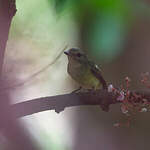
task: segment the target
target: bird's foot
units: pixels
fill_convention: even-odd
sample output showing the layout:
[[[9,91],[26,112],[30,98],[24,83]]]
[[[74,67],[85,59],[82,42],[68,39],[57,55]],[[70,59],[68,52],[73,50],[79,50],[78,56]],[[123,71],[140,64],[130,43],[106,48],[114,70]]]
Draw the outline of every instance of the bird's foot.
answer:
[[[79,87],[79,88],[71,92],[72,93],[79,93],[81,91],[82,87]]]
[[[79,87],[79,88],[71,92],[72,93],[76,93],[87,92],[91,92],[96,90],[94,88],[88,89],[84,89],[86,88]]]

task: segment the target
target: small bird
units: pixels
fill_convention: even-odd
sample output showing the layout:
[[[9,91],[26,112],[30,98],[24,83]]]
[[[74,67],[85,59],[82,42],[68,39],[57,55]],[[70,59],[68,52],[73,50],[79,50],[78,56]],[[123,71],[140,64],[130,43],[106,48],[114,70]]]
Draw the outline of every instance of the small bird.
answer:
[[[85,89],[100,89],[100,88],[102,84],[103,89],[107,89],[107,85],[106,82],[102,76],[100,68],[94,63],[89,60],[85,53],[78,48],[72,48],[64,52],[68,57],[68,66],[67,70],[69,74],[80,86],[81,87]]]

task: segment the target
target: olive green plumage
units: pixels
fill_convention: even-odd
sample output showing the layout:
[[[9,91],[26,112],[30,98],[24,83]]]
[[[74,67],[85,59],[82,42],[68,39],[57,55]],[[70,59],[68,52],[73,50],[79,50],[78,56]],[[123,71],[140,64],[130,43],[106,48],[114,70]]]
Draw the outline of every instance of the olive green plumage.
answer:
[[[64,52],[68,57],[68,66],[67,70],[70,76],[82,87],[88,89],[94,88],[95,89],[99,89],[101,87],[102,83],[100,81],[99,77],[96,76],[97,75],[99,76],[99,74],[101,79],[102,75],[101,77],[101,71],[99,67],[88,59],[87,57],[80,49],[76,48],[72,48]]]

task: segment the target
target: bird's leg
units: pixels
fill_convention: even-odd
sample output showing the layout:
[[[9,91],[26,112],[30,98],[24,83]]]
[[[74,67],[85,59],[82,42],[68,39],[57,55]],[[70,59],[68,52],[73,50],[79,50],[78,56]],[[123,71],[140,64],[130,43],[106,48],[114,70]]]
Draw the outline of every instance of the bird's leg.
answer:
[[[87,89],[85,89],[80,86],[79,88],[71,92],[72,93],[87,92],[95,91],[97,89],[94,87]]]
[[[77,93],[82,89],[81,85],[79,88],[71,92],[72,93]]]
[[[95,91],[96,89],[97,88],[94,87],[86,89],[88,92]]]

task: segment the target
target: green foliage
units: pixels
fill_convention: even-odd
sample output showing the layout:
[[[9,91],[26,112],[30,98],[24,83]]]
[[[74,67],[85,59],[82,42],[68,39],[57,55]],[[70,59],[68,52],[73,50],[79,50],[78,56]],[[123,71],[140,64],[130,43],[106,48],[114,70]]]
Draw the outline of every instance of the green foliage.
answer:
[[[86,44],[89,48],[91,53],[99,58],[102,58],[106,60],[106,61],[110,61],[122,51],[123,40],[126,36],[126,32],[129,26],[131,18],[131,4],[129,1],[121,0],[55,0],[55,6],[57,13],[61,13],[65,8],[68,12],[68,13],[72,13],[78,22],[79,23],[79,27],[84,25],[85,23],[85,27],[83,27],[85,31],[85,33],[84,37],[87,42],[87,44]]]
[[[57,11],[60,15],[63,10],[68,10],[65,12],[69,13],[72,13],[77,21],[78,25],[79,29],[81,25],[84,30],[83,37],[86,42],[85,44],[89,49],[91,54],[92,54],[99,59],[107,61],[110,61],[118,56],[123,50],[124,43],[127,33],[128,35],[128,30],[132,24],[132,20],[135,20],[136,15],[139,14],[147,15],[150,14],[150,10],[145,3],[138,0],[84,0],[54,0],[55,2],[55,7]]]
[[[117,54],[121,52],[122,48],[121,47],[123,43],[125,34],[124,35],[126,27],[121,20],[117,19],[119,18],[110,14],[105,14],[103,15],[102,15],[98,18],[96,18],[92,25],[90,27],[89,36],[88,34],[87,39],[90,49],[93,49],[93,51],[91,51],[92,54],[98,57],[98,59],[104,60],[107,61],[112,60]]]
[[[67,1],[68,0],[53,0],[54,5],[57,13],[63,12],[62,11],[64,8]]]

